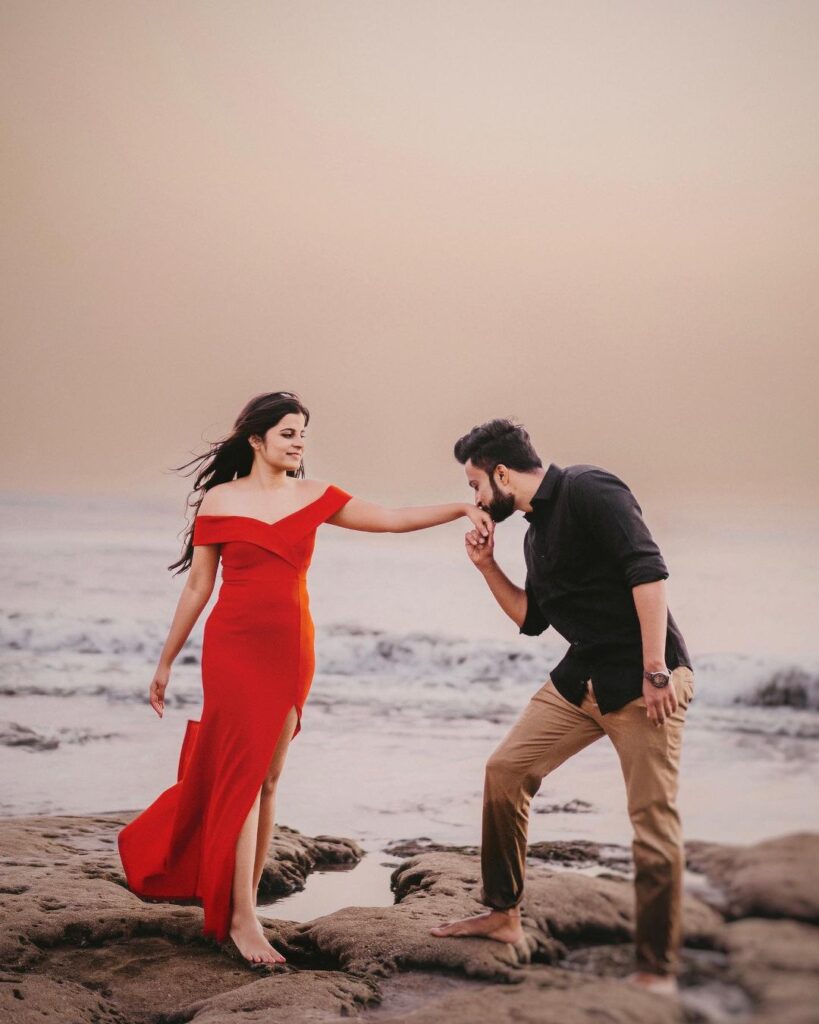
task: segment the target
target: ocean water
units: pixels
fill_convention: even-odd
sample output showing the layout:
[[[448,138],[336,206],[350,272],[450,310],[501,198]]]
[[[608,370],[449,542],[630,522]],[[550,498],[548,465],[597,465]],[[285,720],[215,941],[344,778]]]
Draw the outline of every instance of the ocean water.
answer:
[[[478,843],[484,762],[566,646],[552,631],[538,638],[522,637],[495,604],[463,550],[463,523],[422,534],[369,536],[322,526],[310,574],[311,607],[317,628],[317,669],[301,732],[291,747],[280,790],[278,820],[308,833],[346,834],[376,852],[390,840],[426,836],[443,842]],[[131,500],[55,498],[5,494],[0,502],[3,589],[0,604],[0,813],[85,813],[143,808],[174,781],[185,721],[201,713],[200,655],[204,612],[172,672],[165,717],[160,721],[147,704],[147,689],[184,579],[165,571],[179,551],[180,510]],[[741,842],[818,826],[819,668],[817,546],[811,532],[725,519],[703,523],[661,521],[661,545],[671,569],[670,602],[695,658],[696,694],[686,726],[680,804],[687,837]],[[619,766],[611,746],[603,738],[546,779],[533,805],[531,840],[574,837],[626,843],[630,836]],[[522,519],[498,527],[498,560],[522,583]]]

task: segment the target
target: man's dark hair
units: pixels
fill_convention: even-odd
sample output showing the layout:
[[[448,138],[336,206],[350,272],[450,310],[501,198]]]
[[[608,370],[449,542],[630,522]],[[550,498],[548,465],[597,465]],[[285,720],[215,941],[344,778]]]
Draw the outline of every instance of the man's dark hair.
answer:
[[[495,419],[478,426],[473,427],[471,431],[459,439],[454,446],[454,456],[462,465],[469,459],[474,466],[492,475],[496,466],[502,464],[511,469],[527,472],[542,467],[542,463],[533,446],[526,430],[508,419]]]

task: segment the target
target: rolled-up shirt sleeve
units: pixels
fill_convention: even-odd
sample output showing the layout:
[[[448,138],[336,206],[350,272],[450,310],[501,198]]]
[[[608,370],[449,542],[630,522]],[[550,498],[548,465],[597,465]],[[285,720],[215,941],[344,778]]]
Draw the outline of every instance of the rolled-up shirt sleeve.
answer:
[[[549,623],[543,614],[539,606],[527,576],[525,587],[527,602],[527,608],[525,617],[519,631],[522,634],[533,636],[539,635],[549,627]]]
[[[642,516],[642,511],[633,494],[626,484],[616,476],[602,469],[591,469],[573,480],[572,499],[576,512],[585,522],[589,531],[604,552],[614,558],[620,566],[628,585],[632,587],[668,578],[669,573],[661,553]]]

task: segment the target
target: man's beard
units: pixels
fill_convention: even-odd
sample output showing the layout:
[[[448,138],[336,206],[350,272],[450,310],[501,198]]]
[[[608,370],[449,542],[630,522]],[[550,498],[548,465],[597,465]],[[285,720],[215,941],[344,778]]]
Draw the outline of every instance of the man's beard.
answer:
[[[485,507],[493,522],[499,523],[505,520],[511,516],[515,510],[515,500],[513,495],[506,495],[501,492],[497,486],[494,479],[490,476],[490,484],[493,494],[493,498],[489,505]]]

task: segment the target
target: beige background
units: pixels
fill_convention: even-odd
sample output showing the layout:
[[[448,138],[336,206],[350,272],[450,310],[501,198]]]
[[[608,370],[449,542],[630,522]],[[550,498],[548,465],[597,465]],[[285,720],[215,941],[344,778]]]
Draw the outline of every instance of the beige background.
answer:
[[[817,6],[811,2],[329,2],[5,1],[1,3],[3,159],[3,485],[26,491],[109,491],[158,496],[181,492],[169,469],[227,430],[242,404],[258,391],[297,389],[314,412],[308,469],[369,498],[408,500],[463,496],[450,446],[461,432],[491,415],[516,415],[528,425],[545,459],[596,462],[619,472],[646,496],[686,492],[689,501],[726,498],[807,508],[816,495],[817,185]]]

